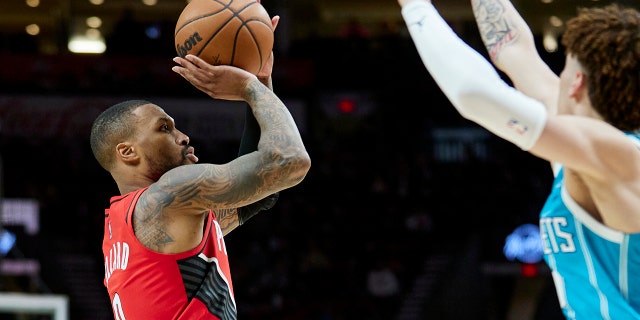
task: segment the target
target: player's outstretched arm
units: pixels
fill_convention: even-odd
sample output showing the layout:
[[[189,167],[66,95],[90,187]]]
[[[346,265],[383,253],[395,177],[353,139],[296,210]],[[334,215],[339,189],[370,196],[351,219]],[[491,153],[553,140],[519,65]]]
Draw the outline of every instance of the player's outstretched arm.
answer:
[[[402,7],[402,14],[414,44],[425,66],[441,89],[462,116],[481,125],[494,133],[526,150],[533,146],[543,129],[546,118],[546,111],[541,103],[524,95],[508,85],[502,80],[491,63],[457,36],[429,1],[419,0],[399,0]]]
[[[549,114],[540,102],[517,91],[505,83],[487,60],[462,41],[447,24],[430,2],[422,0],[411,0],[402,6],[402,14],[418,52],[427,69],[441,89],[463,117],[475,122],[497,135],[505,139],[545,160],[561,163],[567,167],[597,179],[627,179],[636,175],[636,166],[619,166],[623,162],[629,162],[629,156],[640,157],[634,145],[621,132],[605,122],[577,116]]]
[[[505,73],[513,82],[516,88],[525,94],[544,103],[548,111],[553,114],[557,113],[557,106],[559,78],[541,58],[536,48],[532,31],[513,5],[509,0],[471,0],[472,7],[481,37],[487,49],[490,58],[496,67]]]

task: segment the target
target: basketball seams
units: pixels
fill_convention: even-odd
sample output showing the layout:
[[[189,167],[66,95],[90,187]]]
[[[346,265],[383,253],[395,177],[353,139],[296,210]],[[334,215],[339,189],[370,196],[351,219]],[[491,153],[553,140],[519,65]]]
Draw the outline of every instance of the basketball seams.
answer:
[[[241,22],[240,26],[237,29],[235,34],[233,43],[230,63],[233,65],[235,59],[235,55],[237,47],[238,38],[241,31],[246,26],[246,22],[240,15],[243,11],[252,6],[255,2],[246,4],[243,8],[239,8],[237,12],[231,9],[230,9],[233,13],[232,17],[226,22],[228,23],[231,19],[236,18]],[[254,42],[256,41],[252,33],[250,33],[252,38]],[[262,65],[262,61],[260,61],[260,65]],[[233,3],[233,0],[229,3]],[[261,56],[259,60],[262,60]],[[250,32],[250,29],[251,28],[248,28]],[[217,1],[219,0],[214,0]]]
[[[252,6],[257,5],[261,5],[257,2],[252,2],[247,4],[242,8],[241,8],[236,12],[238,13],[234,13],[234,17],[237,17],[240,21],[241,19],[242,23],[241,27],[242,27],[246,26],[248,22],[253,21],[258,21],[267,26],[271,29],[271,24],[266,23],[260,19],[255,18],[251,18],[246,20],[240,16],[241,13]]]
[[[222,24],[220,26],[203,44],[201,49],[197,52],[197,57],[198,55],[199,57],[202,52],[215,37],[222,31],[226,28],[229,23],[229,22],[233,20],[233,16],[229,18]],[[234,50],[232,51],[236,52],[235,51],[236,40],[234,38]],[[233,61],[233,55],[231,60]]]
[[[239,15],[230,7],[233,1],[229,2],[229,4],[225,4],[218,0],[213,0],[223,6],[218,13],[219,13],[227,9],[233,14],[223,23],[219,27],[205,42],[200,50],[198,51],[197,56],[200,56],[203,51],[208,45],[220,32],[226,28],[229,23],[233,18]],[[232,52],[231,61],[232,64],[235,56],[235,51],[236,43],[237,39],[234,39],[234,43]]]
[[[270,29],[272,28],[271,24],[266,23],[262,20],[257,18],[249,18],[251,19],[243,20],[243,26],[245,26],[250,22],[257,22],[261,23],[261,24],[266,26]]]
[[[235,58],[236,54],[237,44],[240,33],[245,25],[244,24],[244,20],[243,22],[240,26],[236,31],[233,42],[232,50],[230,63],[231,63],[232,66],[234,63]]]
[[[233,12],[233,15],[218,29],[216,33],[211,36],[207,41],[207,44],[216,36],[218,32],[230,22],[233,18],[237,18],[241,23],[237,29],[234,38],[231,55],[230,64],[234,64],[235,59],[236,55],[237,45],[238,39],[243,28],[246,29],[257,49],[257,52],[261,52],[261,48],[260,44],[255,35],[252,29],[248,27],[247,23],[254,21],[258,21],[264,25],[268,26],[270,28],[271,26],[266,24],[262,20],[254,18],[244,19],[241,15],[242,12],[248,9],[252,6],[260,3],[257,2],[252,2],[247,4],[236,12],[228,7],[227,8]],[[259,62],[259,69],[261,69],[263,64],[263,59],[261,54],[258,54]],[[206,45],[198,52],[198,56],[204,49]],[[218,0],[213,1],[219,2]]]
[[[177,35],[182,29],[195,21],[209,17],[228,9],[232,12],[232,16],[227,19],[224,23],[220,24],[220,26],[204,43],[196,55],[199,56],[207,46],[229,23],[234,17],[240,19],[241,24],[236,31],[236,34],[234,38],[233,48],[231,58],[231,64],[234,61],[238,37],[241,29],[246,28],[249,32],[253,41],[258,49],[260,49],[259,43],[251,29],[247,27],[247,23],[251,21],[258,21],[265,25],[271,27],[262,21],[263,20],[253,18],[246,20],[241,17],[241,13],[254,5],[259,4],[258,2],[252,2],[239,9],[237,12],[231,8],[232,0],[228,5],[218,0],[212,0],[223,6],[223,7],[216,11],[190,19],[181,26],[175,33]],[[259,54],[260,62],[260,66],[262,66],[262,58]]]
[[[260,54],[261,50],[261,46],[254,33],[252,29],[248,27],[247,23],[253,21],[261,21],[258,19],[250,19],[246,20],[242,20],[243,22],[238,28],[234,37],[234,42],[232,48],[231,60],[231,64],[233,64],[235,57],[235,53],[237,49],[237,43],[241,33],[245,28],[252,41],[256,47],[258,53],[259,63],[259,69],[262,69],[263,61],[262,55]]]
[[[220,10],[195,17],[186,21],[185,23],[176,30],[174,36],[178,34],[182,29],[190,24],[199,20],[213,16],[220,13],[221,12],[227,8],[221,8]]]
[[[217,0],[213,0],[213,2],[215,2],[221,5],[222,6],[219,10],[195,17],[187,21],[175,31],[174,36],[176,36],[179,32],[181,30],[188,25],[198,20],[213,16],[220,13],[225,10],[228,9],[235,15],[234,10],[230,9],[230,5],[234,2],[232,0],[229,4],[225,4],[221,1]],[[227,21],[220,27],[224,27],[228,21]],[[233,14],[232,16],[230,19],[233,19]]]
[[[234,58],[235,56],[235,47],[236,49],[235,42],[236,42],[242,28],[246,28],[246,29],[251,37],[251,38],[256,46],[258,53],[262,52],[261,44],[260,43],[257,38],[253,29],[247,25],[251,22],[259,22],[264,25],[266,25],[270,28],[272,26],[269,26],[260,19],[252,18],[245,21],[243,19],[243,23],[236,34],[236,38],[234,40],[234,49],[233,56]],[[260,63],[259,64],[260,68],[258,69],[262,69],[263,62],[263,58],[261,54],[258,54],[259,59]]]
[[[248,27],[248,23],[252,21],[258,21],[263,24],[271,28],[271,25],[268,25],[259,19],[253,18],[247,20],[243,19],[240,15],[244,10],[246,10],[255,5],[259,5],[259,2],[252,2],[247,4],[242,8],[238,10],[238,11],[234,16],[238,18],[242,23],[238,29],[234,38],[234,42],[231,61],[233,63],[235,56],[237,45],[238,38],[242,29],[246,28],[253,42],[256,46],[258,52],[262,52],[260,44],[255,35],[252,29]],[[263,62],[262,55],[258,54],[259,59],[260,61],[259,65],[259,69],[262,69]]]
[[[247,3],[242,0],[200,0],[200,11],[216,9],[204,14],[199,14],[182,23],[175,31],[175,37],[181,36],[191,28],[197,32],[200,28],[191,25],[201,20],[205,25],[211,19],[217,19],[216,29],[200,35],[201,39],[197,43],[198,50],[194,54],[208,61],[213,60],[215,64],[220,63],[234,65],[238,63],[244,65],[243,61],[247,59],[247,53],[252,56],[257,55],[254,59],[251,69],[257,67],[261,69],[265,60],[264,53],[261,49],[269,47],[269,43],[263,43],[263,38],[267,39],[273,37],[272,25],[268,15],[264,15],[259,2],[251,0]],[[209,52],[210,48],[216,48],[219,41],[228,42],[229,45]],[[212,17],[221,14],[227,18],[223,20]],[[210,8],[217,5],[221,8]],[[223,1],[229,2],[226,5]],[[206,57],[201,56],[206,53]]]

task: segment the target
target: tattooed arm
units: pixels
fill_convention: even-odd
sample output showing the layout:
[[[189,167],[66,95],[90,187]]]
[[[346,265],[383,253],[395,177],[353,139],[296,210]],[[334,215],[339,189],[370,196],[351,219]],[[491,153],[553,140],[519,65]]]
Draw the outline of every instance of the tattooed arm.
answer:
[[[545,63],[537,52],[532,31],[509,0],[471,0],[474,15],[483,41],[488,51],[490,58],[495,66],[506,74],[511,79],[518,90],[544,104],[549,112],[553,114],[562,112],[557,109],[559,78]]]
[[[296,125],[290,113],[274,92],[258,81],[255,76],[243,70],[227,66],[213,66],[194,56],[187,56],[186,59],[176,58],[181,67],[175,67],[179,73],[199,89],[216,99],[243,100],[250,106],[261,130],[257,151],[246,154],[224,165],[212,165],[208,164],[183,166],[174,169],[160,179],[156,185],[170,187],[179,186],[177,190],[170,190],[172,194],[184,196],[180,201],[189,204],[189,209],[194,211],[212,208],[235,208],[252,203],[273,193],[296,185],[304,178],[310,166],[310,160]]]
[[[279,191],[295,186],[303,180],[310,167],[310,159],[293,118],[281,100],[254,75],[241,69],[229,66],[213,66],[194,56],[189,55],[185,58],[176,58],[175,71],[199,89],[213,98],[246,102],[251,108],[261,132],[256,151],[245,154],[226,164],[193,164],[179,166],[167,172],[142,195],[136,207],[136,223],[146,225],[146,233],[136,227],[137,237],[148,233],[146,245],[162,252],[180,252],[192,247],[201,237],[203,214],[213,209],[225,235],[239,224],[236,208],[253,203]]]

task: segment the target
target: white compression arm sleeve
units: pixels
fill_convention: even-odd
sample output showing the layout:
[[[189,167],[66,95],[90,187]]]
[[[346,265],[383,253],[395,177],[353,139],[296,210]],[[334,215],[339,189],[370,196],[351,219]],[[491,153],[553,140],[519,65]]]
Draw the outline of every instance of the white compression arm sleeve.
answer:
[[[536,142],[545,126],[547,114],[543,105],[538,101],[526,96],[513,88],[503,81],[490,63],[476,51],[461,40],[438,13],[431,3],[418,0],[406,4],[402,9],[402,14],[417,50],[425,66],[441,89],[462,116],[477,123],[500,137],[509,141],[525,150],[530,149]]]

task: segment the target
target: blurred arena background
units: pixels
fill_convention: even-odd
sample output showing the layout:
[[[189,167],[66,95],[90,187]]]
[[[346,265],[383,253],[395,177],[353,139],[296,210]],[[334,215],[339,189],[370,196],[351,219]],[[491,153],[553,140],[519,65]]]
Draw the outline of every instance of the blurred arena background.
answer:
[[[402,22],[396,1],[332,0],[262,0],[268,12],[283,17],[276,33],[274,88],[291,109],[301,129],[314,164],[304,183],[283,193],[275,207],[228,236],[227,241],[240,319],[315,319],[319,320],[412,319],[562,319],[548,271],[539,258],[535,235],[538,214],[551,183],[549,166],[458,116],[424,69]],[[92,157],[88,141],[90,124],[98,113],[115,102],[132,97],[148,99],[167,109],[176,118],[179,129],[189,134],[202,162],[226,162],[236,156],[243,120],[243,109],[222,101],[212,101],[170,70],[174,56],[173,29],[186,0],[4,0],[0,1],[0,199],[0,319],[54,319],[53,315],[3,309],[9,292],[68,298],[68,319],[113,319],[103,280],[103,259],[101,252],[103,210],[118,188]],[[557,72],[565,61],[558,42],[564,21],[580,6],[602,5],[610,0],[514,0],[534,29],[541,54]],[[468,0],[434,1],[461,37],[484,54]],[[638,7],[634,0],[618,2]]]

